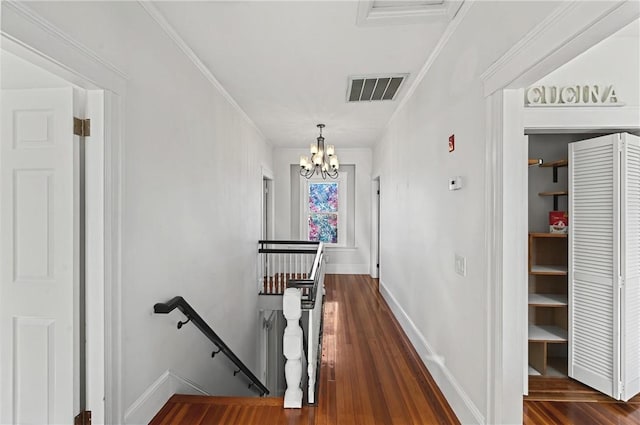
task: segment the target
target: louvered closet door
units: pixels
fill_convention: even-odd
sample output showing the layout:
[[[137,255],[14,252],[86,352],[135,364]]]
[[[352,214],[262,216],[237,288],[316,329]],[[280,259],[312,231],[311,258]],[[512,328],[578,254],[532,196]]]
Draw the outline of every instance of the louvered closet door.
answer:
[[[626,401],[640,392],[640,138],[629,134],[622,134],[622,141],[622,224],[622,252],[621,261],[623,281],[621,307],[621,321],[622,333],[621,348],[622,370],[621,379],[622,383],[621,398]]]
[[[619,397],[618,381],[620,376],[619,345],[618,341],[619,327],[618,259],[620,242],[619,237],[619,168],[618,135],[612,135],[569,144],[569,315],[569,376],[615,398]]]

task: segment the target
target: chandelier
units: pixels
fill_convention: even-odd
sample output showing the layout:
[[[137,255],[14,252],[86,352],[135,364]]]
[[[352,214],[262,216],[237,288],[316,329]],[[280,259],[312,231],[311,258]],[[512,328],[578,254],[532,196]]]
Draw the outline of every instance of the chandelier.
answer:
[[[323,124],[317,124],[320,133],[316,143],[312,143],[310,147],[311,160],[306,156],[300,156],[300,175],[308,179],[312,177],[316,173],[324,179],[328,177],[334,179],[338,177],[339,162],[336,154],[334,145],[325,145],[325,140],[322,134],[322,129],[326,126]]]

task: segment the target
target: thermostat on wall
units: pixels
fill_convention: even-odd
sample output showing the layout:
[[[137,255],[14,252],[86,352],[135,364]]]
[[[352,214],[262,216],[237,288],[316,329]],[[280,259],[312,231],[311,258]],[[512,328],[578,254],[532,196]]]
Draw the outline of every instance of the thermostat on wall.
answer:
[[[460,176],[454,176],[449,179],[449,190],[458,190],[462,188],[462,177]]]

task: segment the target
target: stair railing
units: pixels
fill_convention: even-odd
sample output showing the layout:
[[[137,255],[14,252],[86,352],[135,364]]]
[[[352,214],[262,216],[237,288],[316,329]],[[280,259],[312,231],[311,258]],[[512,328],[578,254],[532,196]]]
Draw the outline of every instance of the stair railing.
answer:
[[[307,400],[309,404],[314,404],[317,389],[322,339],[322,318],[324,287],[324,246],[321,242],[317,248],[312,267],[307,278],[288,280],[288,286],[284,292],[283,299],[283,313],[287,322],[283,339],[283,352],[286,358],[285,375],[287,386],[284,397],[284,408],[302,408],[303,391],[301,390],[303,354],[305,354],[307,367]],[[299,323],[303,314],[307,315],[307,329],[306,348],[303,330]]]
[[[262,295],[282,295],[287,287],[288,281],[292,279],[308,279],[313,265],[319,242],[307,241],[267,240],[260,240],[258,252],[259,256],[257,276],[258,293]]]
[[[253,388],[259,392],[261,396],[269,395],[269,390],[247,367],[191,306],[182,296],[177,296],[165,303],[158,303],[154,305],[154,312],[160,314],[168,314],[177,308],[187,317],[187,321],[179,321],[176,328],[181,329],[183,325],[191,322],[215,345],[217,350],[212,352],[212,358],[221,353],[228,357],[238,369],[233,372],[234,377],[240,372],[250,380],[249,388]]]

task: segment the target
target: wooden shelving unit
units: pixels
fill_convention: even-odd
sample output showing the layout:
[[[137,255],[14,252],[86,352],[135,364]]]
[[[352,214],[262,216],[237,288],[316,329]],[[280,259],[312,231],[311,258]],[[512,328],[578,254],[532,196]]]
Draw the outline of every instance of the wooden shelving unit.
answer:
[[[529,370],[531,375],[556,376],[566,376],[566,357],[561,357],[557,355],[568,343],[568,322],[567,309],[568,305],[567,282],[568,241],[567,234],[537,233],[529,233],[529,272],[530,278],[528,299],[529,313],[528,337],[529,343]]]

